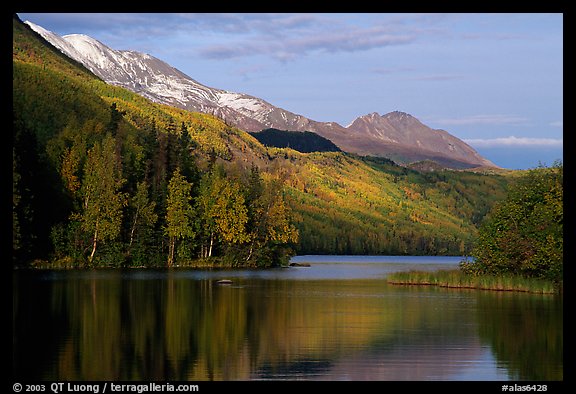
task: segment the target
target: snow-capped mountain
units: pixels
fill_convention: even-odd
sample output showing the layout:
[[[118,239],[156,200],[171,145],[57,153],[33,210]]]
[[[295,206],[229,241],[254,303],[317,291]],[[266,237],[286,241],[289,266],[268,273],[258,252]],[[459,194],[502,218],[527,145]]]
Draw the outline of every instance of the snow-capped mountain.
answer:
[[[469,146],[459,139],[442,130],[434,130],[424,125],[412,116],[402,112],[392,112],[383,116],[373,113],[359,117],[346,127],[334,122],[318,122],[277,107],[259,98],[248,95],[205,86],[168,64],[150,55],[134,51],[112,49],[97,40],[82,34],[60,36],[26,20],[31,28],[69,57],[81,63],[96,75],[108,83],[124,87],[153,101],[189,110],[212,114],[241,129],[252,132],[268,128],[297,131],[313,131],[333,142],[345,151],[366,155],[388,157],[401,163],[423,160],[433,160],[447,167],[460,168],[483,166],[496,167],[493,163],[485,159]]]
[[[293,128],[306,123],[303,117],[278,108],[261,99],[247,95],[209,87],[201,84],[185,74],[153,56],[135,51],[119,50],[112,49],[97,40],[83,34],[72,34],[61,37],[27,20],[25,23],[68,56],[81,63],[96,75],[108,83],[124,87],[156,102],[175,106],[189,110],[213,114],[247,131],[258,131],[268,127]]]

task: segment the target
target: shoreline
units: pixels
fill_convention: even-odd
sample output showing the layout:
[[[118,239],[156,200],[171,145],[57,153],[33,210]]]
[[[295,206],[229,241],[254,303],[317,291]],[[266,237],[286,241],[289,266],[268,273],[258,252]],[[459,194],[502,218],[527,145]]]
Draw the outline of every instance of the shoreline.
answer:
[[[533,278],[528,278],[510,275],[506,276],[495,276],[487,275],[475,276],[463,273],[459,270],[443,270],[434,272],[420,271],[397,272],[391,274],[386,278],[387,284],[398,286],[434,286],[443,288],[480,290],[510,292],[518,292],[550,295],[563,293],[563,284],[558,285],[549,280]]]

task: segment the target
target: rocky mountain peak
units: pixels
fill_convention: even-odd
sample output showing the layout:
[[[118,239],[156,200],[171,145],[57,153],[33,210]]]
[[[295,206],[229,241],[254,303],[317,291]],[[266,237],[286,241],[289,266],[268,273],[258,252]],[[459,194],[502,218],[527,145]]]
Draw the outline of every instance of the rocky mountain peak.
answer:
[[[383,116],[387,118],[388,119],[397,119],[414,118],[413,116],[405,112],[400,111],[396,110],[388,113]]]
[[[375,112],[356,118],[363,123],[364,123],[378,127],[398,127],[417,126],[422,125],[420,121],[416,118],[409,114],[405,112],[399,111],[393,111],[383,115]]]
[[[404,125],[420,125],[422,124],[418,119],[411,115],[405,112],[399,111],[393,111],[383,116],[386,120],[395,124]]]

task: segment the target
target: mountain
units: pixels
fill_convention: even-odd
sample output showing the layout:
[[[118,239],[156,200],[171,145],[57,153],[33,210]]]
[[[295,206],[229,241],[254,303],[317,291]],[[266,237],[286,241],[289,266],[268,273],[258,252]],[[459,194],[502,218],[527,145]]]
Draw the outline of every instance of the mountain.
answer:
[[[479,155],[475,150],[456,137],[443,130],[433,129],[425,125],[414,117],[404,112],[396,111],[381,116],[377,113],[373,113],[359,117],[350,124],[347,129],[353,130],[355,138],[363,143],[357,144],[357,148],[365,155],[377,155],[379,149],[386,147],[392,152],[390,158],[403,162],[414,162],[426,160],[435,161],[447,167],[464,168],[474,165],[489,167],[496,167],[493,163]]]
[[[246,131],[253,132],[269,128],[294,131],[312,131],[333,142],[344,151],[360,154],[390,158],[399,163],[406,164],[425,160],[437,162],[446,168],[498,167],[493,163],[484,158],[464,142],[445,131],[430,128],[411,115],[397,111],[382,115],[374,113],[358,117],[346,128],[334,122],[318,122],[275,106],[259,98],[248,95],[205,86],[164,62],[152,56],[134,51],[115,50],[86,35],[74,34],[61,37],[27,20],[30,27],[68,56],[82,64],[106,82],[126,88],[154,101],[189,110],[217,115],[226,122]]]
[[[263,100],[251,96],[205,86],[164,62],[150,55],[132,51],[111,49],[97,40],[83,34],[72,34],[61,37],[31,22],[25,21],[31,28],[69,57],[79,62],[103,80],[111,84],[126,88],[154,101],[193,111],[213,114],[246,131],[258,131],[275,125],[290,129],[306,126],[306,118],[275,107]]]

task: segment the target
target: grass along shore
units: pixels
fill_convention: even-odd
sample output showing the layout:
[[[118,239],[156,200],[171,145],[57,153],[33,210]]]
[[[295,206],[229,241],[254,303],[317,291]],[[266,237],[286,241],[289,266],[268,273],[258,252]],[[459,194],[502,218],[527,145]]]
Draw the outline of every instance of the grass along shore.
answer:
[[[465,273],[458,269],[453,270],[443,270],[432,272],[418,271],[398,272],[388,275],[387,279],[387,283],[395,285],[426,285],[450,288],[475,289],[501,291],[512,291],[545,294],[553,294],[561,292],[561,285],[560,288],[551,281],[533,278],[528,278],[512,275],[502,275],[498,276],[486,275],[476,276]]]

